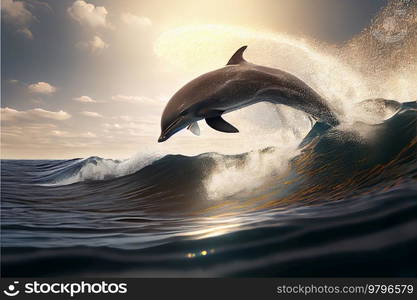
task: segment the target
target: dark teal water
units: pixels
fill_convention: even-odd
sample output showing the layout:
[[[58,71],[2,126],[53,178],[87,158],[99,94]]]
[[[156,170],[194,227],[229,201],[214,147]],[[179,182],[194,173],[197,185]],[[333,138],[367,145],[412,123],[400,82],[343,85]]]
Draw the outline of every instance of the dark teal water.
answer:
[[[96,157],[67,160],[3,160],[1,164],[2,234],[2,276],[73,276],[190,277],[257,276],[417,276],[417,123],[417,111],[412,107],[404,107],[395,116],[378,125],[356,124],[357,132],[372,130],[374,138],[364,141],[353,131],[334,129],[318,134],[291,160],[289,169],[283,174],[270,175],[262,184],[243,192],[237,192],[212,201],[208,196],[204,184],[208,175],[215,171],[219,161],[243,168],[248,162],[249,153],[232,156],[209,153],[193,157],[169,155],[154,161],[140,170],[124,176],[117,176],[108,171],[98,180],[78,180],[86,169],[106,163],[116,165],[121,163]],[[267,148],[258,152],[259,157],[274,155],[274,148]]]

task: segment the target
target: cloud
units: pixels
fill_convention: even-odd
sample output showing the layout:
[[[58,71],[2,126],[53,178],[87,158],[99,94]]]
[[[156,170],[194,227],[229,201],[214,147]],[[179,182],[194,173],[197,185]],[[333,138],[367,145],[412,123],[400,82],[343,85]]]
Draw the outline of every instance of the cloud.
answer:
[[[96,153],[95,151],[89,152],[92,147],[97,148],[97,144],[100,143],[101,139],[96,139],[97,135],[91,131],[78,130],[71,127],[71,130],[60,128],[55,124],[39,122],[34,123],[24,122],[6,122],[1,126],[2,144],[2,156],[12,158],[38,158],[40,157],[50,159],[60,157],[74,157],[74,152],[83,149],[88,152],[81,156],[89,156]],[[61,123],[62,126],[66,126],[69,124]]]
[[[24,130],[23,127],[17,126],[15,125],[17,124],[6,123],[6,124],[2,126],[2,135],[6,133],[11,136],[20,136],[23,134],[22,130]],[[55,124],[45,123],[35,123],[33,124],[24,124],[24,129],[31,129],[45,131],[53,129],[57,127]]]
[[[101,118],[104,117],[100,114],[96,112],[86,111],[82,111],[81,114],[88,117],[99,118]]]
[[[149,18],[145,17],[136,16],[136,15],[129,13],[123,13],[121,16],[121,20],[126,24],[133,26],[140,27],[147,27],[152,26],[152,22]]]
[[[56,130],[52,130],[51,133],[53,136],[65,138],[93,138],[97,137],[97,135],[89,131],[84,133],[73,133],[66,131]]]
[[[56,91],[56,87],[46,82],[37,82],[39,83],[30,84],[28,87],[30,92],[34,93],[45,94],[51,94],[55,92]]]
[[[29,39],[33,39],[33,34],[27,27],[25,28],[24,28],[17,30],[18,33],[24,36]]]
[[[105,49],[109,47],[109,44],[108,44],[102,40],[99,36],[95,35],[91,41],[85,42],[81,42],[76,45],[78,48],[88,50],[92,53],[96,53],[100,52]]]
[[[128,135],[131,136],[154,136],[159,134],[160,128],[160,121],[159,116],[150,116],[145,119],[140,117],[135,118],[128,116],[116,116],[111,119],[116,121],[114,122],[110,121],[102,124],[104,128],[104,132],[108,134],[112,134],[116,135],[120,137]]]
[[[112,100],[122,102],[138,104],[151,104],[155,105],[162,104],[162,102],[146,97],[140,96],[132,96],[120,94],[116,95],[111,97]]]
[[[25,25],[31,22],[34,18],[32,14],[29,10],[27,10],[24,3],[20,1],[8,0],[3,0],[2,3],[1,8],[4,12],[5,13],[5,17],[10,20],[17,24],[24,25]]]
[[[46,110],[39,108],[32,109],[24,111],[19,111],[11,108],[5,107],[7,108],[1,108],[1,113],[2,121],[13,121],[18,120],[35,121],[40,119],[44,119],[59,120],[59,121],[64,120],[71,118],[71,115],[66,112],[61,110],[56,112]]]
[[[118,123],[105,123],[103,124],[105,128],[110,129],[108,128],[121,129],[123,128],[122,125],[121,125]]]
[[[33,20],[37,20],[32,14],[26,7],[24,2],[11,0],[3,0],[1,4],[1,9],[4,13],[4,19],[13,24],[18,28],[17,32],[23,34],[27,39],[33,39],[33,35],[29,28],[29,27]]]
[[[108,13],[105,7],[101,6],[96,6],[92,4],[86,2],[82,0],[76,0],[67,10],[71,17],[82,25],[86,25],[93,28],[104,27],[110,27],[110,24],[107,22],[106,17]]]
[[[128,121],[132,121],[132,117],[126,115],[123,115],[119,116],[113,117],[113,119],[125,121],[127,122]]]
[[[76,97],[72,99],[75,101],[86,103],[95,103],[99,102],[95,100],[88,96],[79,96],[81,97]]]

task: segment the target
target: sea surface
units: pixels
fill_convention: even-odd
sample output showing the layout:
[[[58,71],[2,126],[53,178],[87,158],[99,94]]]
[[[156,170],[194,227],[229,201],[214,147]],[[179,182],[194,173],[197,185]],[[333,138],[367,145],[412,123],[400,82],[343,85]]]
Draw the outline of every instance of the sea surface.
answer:
[[[316,125],[304,146],[289,160],[285,171],[264,170],[277,159],[277,149],[271,147],[237,155],[206,153],[195,156],[168,155],[145,162],[128,162],[92,157],[85,159],[57,160],[1,160],[1,212],[2,276],[88,276],[155,277],[316,276],[417,276],[417,104],[412,102],[402,106],[395,114],[378,124],[355,123],[349,128],[335,128],[324,130]]]

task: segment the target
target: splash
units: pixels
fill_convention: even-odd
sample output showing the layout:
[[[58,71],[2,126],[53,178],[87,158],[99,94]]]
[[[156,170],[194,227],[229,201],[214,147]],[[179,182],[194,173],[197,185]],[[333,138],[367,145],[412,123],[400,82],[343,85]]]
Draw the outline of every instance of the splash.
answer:
[[[368,92],[371,97],[379,97],[398,100],[403,102],[417,99],[417,87],[415,83],[417,80],[417,1],[409,0],[391,0],[386,7],[383,8],[373,20],[370,26],[366,28],[359,34],[343,45],[337,48],[336,54],[344,64],[348,64],[361,73],[366,80],[365,82]]]
[[[417,100],[417,21],[417,3],[412,1],[392,1],[376,16],[371,25],[351,40],[341,45],[330,45],[311,40],[275,33],[261,31],[235,26],[206,24],[180,27],[164,32],[155,44],[155,52],[183,73],[189,74],[190,78],[213,69],[222,67],[236,49],[243,45],[249,45],[246,58],[253,63],[275,67],[289,72],[297,76],[323,95],[342,117],[341,131],[356,133],[363,143],[370,143],[376,139],[373,127],[357,126],[357,122],[368,124],[380,124],[394,115],[398,108],[381,101],[370,101],[360,102],[366,99],[382,98],[393,99],[403,102]],[[221,199],[238,193],[255,189],[273,175],[285,170],[288,160],[296,155],[296,146],[290,149],[281,145],[296,145],[311,127],[306,118],[299,112],[286,107],[275,107],[275,120],[270,119],[271,114],[266,113],[265,106],[253,106],[248,110],[244,110],[225,116],[242,129],[237,141],[230,137],[230,143],[250,144],[252,151],[244,161],[231,163],[220,156],[216,160],[217,166],[208,177],[205,184],[208,195],[213,199]],[[258,156],[262,147],[275,146],[277,149],[266,155]],[[246,135],[246,127],[256,134]],[[262,120],[267,120],[268,125],[263,124]]]
[[[160,36],[154,46],[156,54],[171,64],[177,70],[191,79],[197,75],[223,66],[235,50],[243,44],[249,45],[246,59],[252,62],[285,70],[297,76],[323,95],[342,117],[343,125],[338,129],[348,131],[358,131],[355,123],[380,124],[397,113],[395,108],[375,102],[358,103],[366,99],[379,98],[393,99],[403,102],[417,99],[417,45],[416,17],[417,3],[409,1],[401,7],[392,0],[388,6],[381,11],[369,27],[349,41],[341,45],[330,45],[303,38],[233,26],[208,24],[178,27],[165,32]],[[217,157],[215,170],[205,179],[205,185],[211,198],[227,197],[236,192],[257,188],[252,184],[262,182],[270,176],[283,171],[289,160],[297,154],[296,147],[312,127],[307,115],[290,108],[261,103],[224,116],[240,129],[239,135],[216,136],[216,143],[206,144],[201,139],[197,142],[207,151],[225,154],[251,153],[242,165],[233,165]],[[78,174],[64,182],[69,183],[86,180],[96,180],[127,175],[144,167],[163,155],[153,155],[143,154],[124,161],[102,160],[92,163],[87,161]],[[391,37],[396,31],[406,33],[399,39],[383,39],[379,33],[384,33]],[[259,150],[272,146],[275,150],[270,154],[258,157]],[[371,129],[359,134],[365,139],[374,136]],[[210,136],[215,134],[202,123],[203,134]],[[230,184],[236,178],[248,178]],[[398,10],[402,10],[402,18],[398,18]],[[396,26],[387,26],[387,18],[390,22]]]
[[[54,169],[52,173],[48,174],[44,174],[48,183],[43,185],[68,185],[78,182],[110,179],[124,176],[132,174],[144,168],[165,155],[153,152],[140,152],[128,159],[122,160],[107,159],[98,157],[91,157],[78,160],[68,165],[65,165],[58,169]]]
[[[273,179],[283,174],[287,171],[289,166],[288,160],[299,153],[295,144],[280,149],[274,148],[268,148],[257,151],[252,151],[239,158],[235,157],[229,157],[221,155],[214,155],[215,167],[206,178],[203,183],[206,189],[208,199],[213,200],[223,200],[232,197],[248,197],[254,194],[261,187],[265,185]]]
[[[235,50],[245,44],[249,45],[246,55],[248,60],[254,63],[279,68],[294,74],[318,91],[330,102],[346,114],[351,112],[352,104],[371,98],[381,98],[394,99],[403,102],[417,99],[417,36],[417,1],[391,1],[374,19],[371,25],[349,41],[341,45],[331,45],[303,38],[233,26],[205,24],[179,27],[164,32],[155,43],[155,52],[177,69],[188,74],[192,77],[224,65]],[[396,34],[401,38],[393,39]]]

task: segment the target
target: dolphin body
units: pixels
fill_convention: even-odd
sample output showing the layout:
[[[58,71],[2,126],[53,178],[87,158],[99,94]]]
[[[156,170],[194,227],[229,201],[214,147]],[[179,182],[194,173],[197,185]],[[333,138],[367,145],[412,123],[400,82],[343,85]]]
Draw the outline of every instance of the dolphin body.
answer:
[[[187,127],[194,134],[199,135],[200,132],[197,121],[205,119],[208,125],[214,129],[223,132],[234,133],[239,131],[234,126],[224,120],[221,115],[263,101],[286,105],[305,112],[316,120],[329,125],[329,127],[338,125],[339,121],[324,99],[304,82],[293,75],[283,71],[250,63],[243,58],[243,53],[248,46],[243,46],[236,51],[225,67],[204,74],[191,81],[174,94],[167,104],[163,112],[161,120],[161,134],[157,142],[165,141],[177,132]]]

